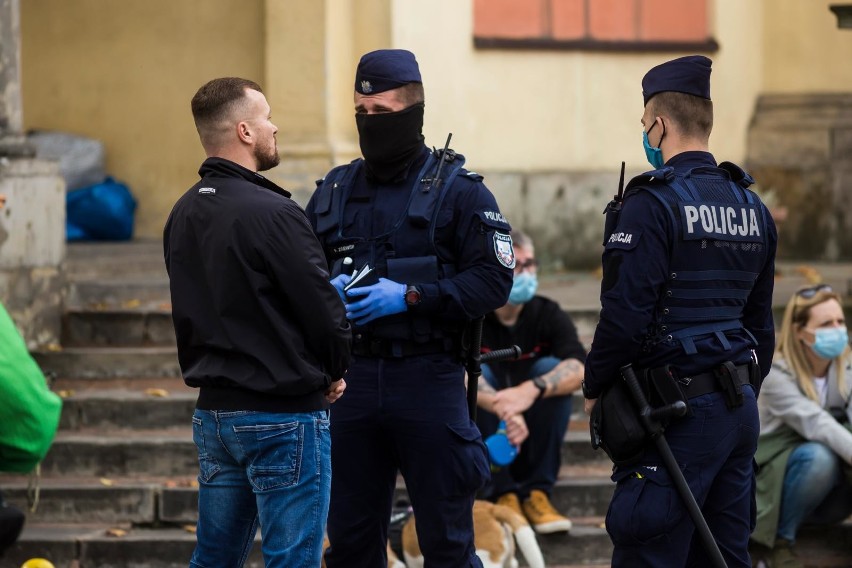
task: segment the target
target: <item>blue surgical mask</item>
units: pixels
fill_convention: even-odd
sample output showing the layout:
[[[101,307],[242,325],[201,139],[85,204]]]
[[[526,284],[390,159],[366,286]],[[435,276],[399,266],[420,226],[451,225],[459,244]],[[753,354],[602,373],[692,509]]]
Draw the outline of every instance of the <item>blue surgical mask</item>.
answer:
[[[508,300],[510,304],[519,305],[529,302],[534,296],[537,289],[537,275],[525,271],[514,276],[513,285]]]
[[[848,332],[846,327],[835,327],[831,328],[820,328],[814,331],[815,341],[811,347],[817,356],[821,358],[830,360],[839,357],[848,345]]]
[[[656,121],[647,131],[643,131],[643,145],[648,162],[656,169],[663,168],[664,162],[661,149],[659,147],[655,148],[651,146],[648,137],[648,133],[657,125]],[[662,142],[662,137],[660,142]]]

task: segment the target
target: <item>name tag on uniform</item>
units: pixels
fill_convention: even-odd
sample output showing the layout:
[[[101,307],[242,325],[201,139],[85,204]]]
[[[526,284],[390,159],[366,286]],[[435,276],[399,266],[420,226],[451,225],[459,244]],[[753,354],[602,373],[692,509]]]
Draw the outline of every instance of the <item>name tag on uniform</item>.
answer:
[[[707,203],[700,204],[680,204],[680,212],[684,240],[710,239],[732,241],[762,242],[764,240],[762,216],[757,204]]]

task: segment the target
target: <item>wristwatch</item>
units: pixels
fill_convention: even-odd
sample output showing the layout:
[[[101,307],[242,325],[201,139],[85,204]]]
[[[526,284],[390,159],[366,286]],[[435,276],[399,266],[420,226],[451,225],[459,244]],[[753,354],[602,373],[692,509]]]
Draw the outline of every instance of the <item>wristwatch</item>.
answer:
[[[540,375],[531,379],[532,383],[539,389],[539,393],[537,399],[542,398],[546,391],[548,387],[547,383]]]
[[[415,285],[407,285],[404,296],[404,299],[407,306],[414,306],[418,305],[421,301],[421,294]]]

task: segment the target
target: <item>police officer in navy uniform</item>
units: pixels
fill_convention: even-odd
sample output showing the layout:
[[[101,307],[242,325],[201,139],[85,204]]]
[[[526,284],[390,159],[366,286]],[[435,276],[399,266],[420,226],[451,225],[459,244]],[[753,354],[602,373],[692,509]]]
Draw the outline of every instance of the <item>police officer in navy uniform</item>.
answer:
[[[647,379],[648,392],[680,396],[688,402],[689,414],[670,423],[665,435],[729,567],[750,567],[748,539],[755,522],[753,457],[759,430],[755,391],[769,368],[774,346],[774,330],[771,307],[777,234],[768,210],[749,188],[754,180],[734,163],[717,163],[707,146],[713,119],[710,85],[711,61],[704,56],[687,56],[653,67],[642,80],[645,109],[642,119],[645,153],[654,169],[629,181],[617,225],[605,241],[600,319],[586,363],[583,389],[588,413],[601,393],[619,377],[619,368],[631,362],[638,375]],[[614,544],[613,567],[707,566],[710,561],[656,449],[649,445],[637,464],[615,468],[612,478],[617,484],[607,516],[607,529]]]
[[[385,567],[388,526],[397,474],[402,473],[414,511],[419,542],[427,567],[481,566],[473,547],[472,510],[474,495],[490,477],[487,451],[467,408],[461,351],[468,322],[505,304],[513,282],[514,255],[508,225],[481,176],[463,169],[464,158],[452,151],[429,151],[422,135],[424,99],[420,70],[413,54],[404,50],[380,50],[364,54],[357,67],[354,98],[360,146],[364,158],[332,170],[320,183],[306,210],[324,248],[333,279],[353,325],[353,361],[346,376],[348,390],[332,414],[332,493],[328,525],[330,548],[325,555],[328,568]]]

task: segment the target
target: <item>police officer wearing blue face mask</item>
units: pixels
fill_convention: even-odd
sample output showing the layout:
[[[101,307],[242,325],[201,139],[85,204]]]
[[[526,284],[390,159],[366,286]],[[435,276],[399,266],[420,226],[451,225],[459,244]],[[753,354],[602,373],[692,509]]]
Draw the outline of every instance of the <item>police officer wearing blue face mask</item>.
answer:
[[[473,547],[472,506],[475,493],[490,477],[487,453],[481,437],[467,410],[461,354],[464,330],[472,320],[504,304],[509,294],[515,262],[509,226],[480,176],[464,169],[462,155],[428,150],[423,137],[424,97],[420,71],[413,54],[404,50],[378,50],[362,56],[355,77],[355,117],[363,158],[331,171],[320,183],[306,210],[325,251],[330,270],[354,328],[353,361],[346,376],[348,388],[331,417],[333,478],[328,533],[331,545],[325,557],[329,568],[385,567],[388,524],[398,470],[403,475],[417,521],[418,539],[427,565],[438,567],[481,566]]]
[[[642,80],[645,108],[642,120],[645,152],[654,169],[629,181],[618,222],[604,245],[600,319],[587,360],[583,388],[588,413],[603,390],[619,379],[619,368],[629,363],[646,382],[653,403],[686,400],[690,413],[668,425],[666,437],[729,567],[751,567],[747,546],[754,519],[753,458],[759,431],[755,393],[770,364],[774,346],[774,330],[771,307],[777,234],[768,210],[748,187],[754,182],[742,169],[728,162],[718,164],[707,148],[713,120],[710,86],[711,60],[700,55],[672,60],[651,69]],[[637,464],[615,468],[612,478],[617,484],[607,517],[607,528],[614,545],[613,566],[706,566],[710,561],[656,449],[650,444]]]
[[[486,496],[526,517],[538,533],[568,532],[572,526],[571,521],[555,509],[550,500],[551,491],[556,482],[561,464],[561,451],[572,408],[572,393],[578,390],[582,379],[585,352],[571,318],[556,302],[537,294],[537,268],[532,240],[523,233],[514,230],[512,234],[516,258],[514,282],[507,304],[486,317],[483,327],[482,352],[514,345],[521,347],[522,356],[517,360],[483,364],[479,384],[478,401],[481,411],[477,417],[477,423],[486,437],[497,431],[500,419],[507,425],[507,437],[512,441],[517,418],[522,418],[529,435],[523,442],[517,456],[511,464],[494,471]]]

